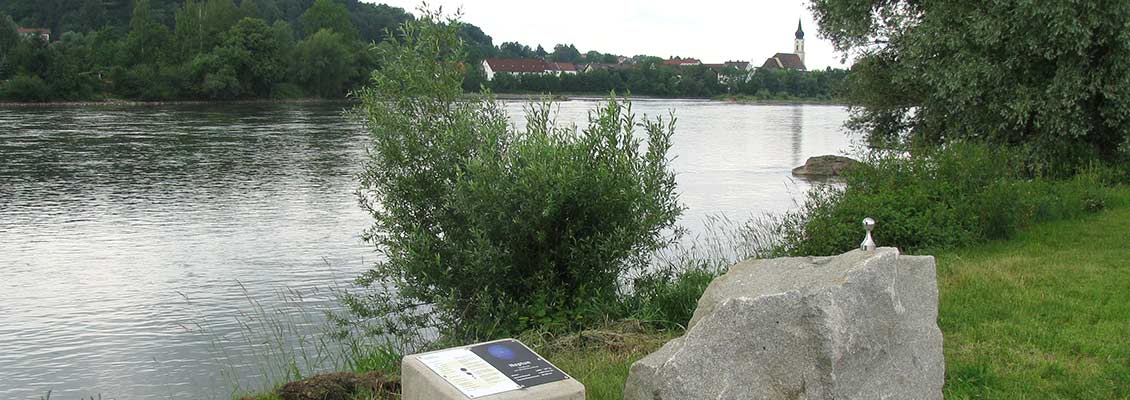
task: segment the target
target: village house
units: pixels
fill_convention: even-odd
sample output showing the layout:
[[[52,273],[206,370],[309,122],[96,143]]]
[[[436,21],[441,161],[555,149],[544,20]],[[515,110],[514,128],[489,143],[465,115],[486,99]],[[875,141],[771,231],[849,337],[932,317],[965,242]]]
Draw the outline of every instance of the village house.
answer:
[[[46,42],[50,42],[51,38],[51,30],[42,28],[25,28],[21,27],[16,30],[20,36],[26,38],[39,38]]]
[[[542,75],[551,74],[555,75],[570,74],[578,74],[578,69],[575,64],[569,63],[553,63],[538,59],[487,59],[483,61],[483,69],[488,81],[492,81],[497,73],[506,73],[514,75]]]

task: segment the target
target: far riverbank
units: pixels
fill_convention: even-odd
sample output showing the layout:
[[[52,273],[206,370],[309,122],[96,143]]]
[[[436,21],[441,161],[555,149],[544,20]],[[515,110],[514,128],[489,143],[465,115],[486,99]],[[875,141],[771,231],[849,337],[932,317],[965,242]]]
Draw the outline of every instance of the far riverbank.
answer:
[[[255,99],[233,100],[183,100],[161,101],[141,101],[117,99],[74,101],[26,102],[8,102],[0,101],[0,108],[27,108],[68,106],[73,107],[98,107],[102,106],[121,107],[140,107],[173,105],[246,104],[311,104],[334,103],[356,103],[356,99],[350,98],[327,99],[321,98],[303,98],[299,99]],[[754,97],[725,95],[712,98],[701,98],[622,95],[635,100],[676,101],[712,101],[738,104],[761,105],[834,105],[847,106],[845,102],[837,100],[811,99],[766,99]],[[569,101],[573,100],[588,101],[605,99],[607,95],[588,93],[539,94],[535,93],[494,93],[496,99],[507,101],[523,101],[536,100],[547,96],[555,101]],[[466,96],[477,96],[479,93],[467,93]]]

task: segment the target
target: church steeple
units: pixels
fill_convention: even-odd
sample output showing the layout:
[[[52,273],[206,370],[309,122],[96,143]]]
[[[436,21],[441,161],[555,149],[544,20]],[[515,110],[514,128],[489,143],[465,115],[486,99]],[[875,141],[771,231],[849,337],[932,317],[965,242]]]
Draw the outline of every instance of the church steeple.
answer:
[[[802,62],[806,61],[805,60],[805,51],[804,47],[805,43],[804,34],[800,20],[798,20],[798,28],[795,35],[795,40],[794,53],[798,55]]]

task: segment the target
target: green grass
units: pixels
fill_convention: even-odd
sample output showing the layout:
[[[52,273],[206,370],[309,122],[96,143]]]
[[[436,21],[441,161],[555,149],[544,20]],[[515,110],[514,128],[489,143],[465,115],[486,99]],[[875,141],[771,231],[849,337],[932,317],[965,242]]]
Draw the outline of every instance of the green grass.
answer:
[[[1130,398],[1130,208],[1126,207],[1127,191],[1116,193],[1113,208],[1099,215],[1034,226],[1024,230],[1014,239],[938,254],[940,301],[939,324],[943,332],[947,377],[944,396],[948,399],[1123,399]]]
[[[676,335],[668,333],[637,333],[625,332],[619,328],[608,331],[588,331],[578,336],[566,337],[568,339],[580,337],[585,340],[576,340],[572,343],[543,346],[534,346],[536,351],[555,365],[582,383],[585,387],[587,400],[622,399],[624,385],[627,379],[630,366],[635,362],[658,349]],[[578,341],[588,343],[585,345],[576,345]]]

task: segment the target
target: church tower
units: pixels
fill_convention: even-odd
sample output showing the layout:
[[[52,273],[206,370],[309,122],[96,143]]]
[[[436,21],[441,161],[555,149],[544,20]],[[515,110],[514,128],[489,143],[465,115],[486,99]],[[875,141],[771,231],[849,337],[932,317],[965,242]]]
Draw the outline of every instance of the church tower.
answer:
[[[798,55],[802,62],[805,62],[805,49],[804,32],[801,25],[801,21],[798,19],[798,28],[795,35],[795,44],[794,53]]]

